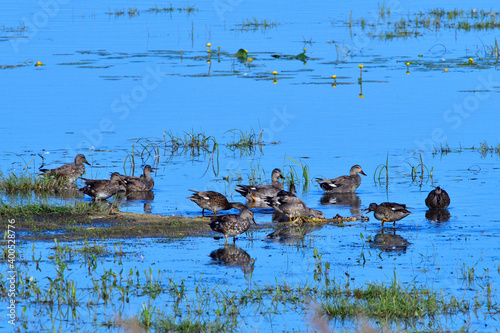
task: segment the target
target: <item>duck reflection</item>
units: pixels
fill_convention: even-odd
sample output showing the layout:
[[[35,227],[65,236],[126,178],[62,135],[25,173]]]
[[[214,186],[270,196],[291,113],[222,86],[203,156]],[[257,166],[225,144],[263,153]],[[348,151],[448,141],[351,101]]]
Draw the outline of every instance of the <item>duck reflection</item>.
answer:
[[[356,216],[361,214],[361,200],[356,193],[329,193],[325,192],[319,202],[323,205],[336,205],[342,207],[349,207],[351,214]]]
[[[252,259],[248,253],[239,247],[232,245],[227,245],[223,247],[218,249],[211,252],[209,256],[219,264],[231,267],[240,267],[245,274],[252,273],[254,269],[254,265],[255,259]]]
[[[451,216],[450,212],[446,209],[430,209],[428,210],[427,210],[425,215],[426,217],[429,221],[438,222],[445,222],[449,220]]]
[[[151,213],[151,205],[152,201],[154,201],[155,196],[153,191],[143,191],[139,192],[123,192],[121,195],[121,199],[125,200],[130,203],[131,206],[133,201],[142,201],[144,206],[143,208],[145,213]],[[127,203],[123,202],[122,205],[127,206]]]
[[[384,252],[401,252],[405,253],[407,248],[411,243],[401,236],[400,235],[396,235],[395,230],[392,234],[388,233],[384,233],[382,229],[382,231],[378,233],[374,236],[373,240],[369,241],[370,243],[370,247],[379,249]]]
[[[146,201],[153,201],[155,197],[153,191],[143,191],[141,192],[127,192],[126,197],[127,200],[133,201],[137,201],[141,200]]]
[[[302,241],[305,236],[306,235],[314,231],[319,230],[324,227],[323,225],[301,226],[287,224],[289,225],[279,226],[274,232],[267,235],[266,238],[267,239],[289,245]]]

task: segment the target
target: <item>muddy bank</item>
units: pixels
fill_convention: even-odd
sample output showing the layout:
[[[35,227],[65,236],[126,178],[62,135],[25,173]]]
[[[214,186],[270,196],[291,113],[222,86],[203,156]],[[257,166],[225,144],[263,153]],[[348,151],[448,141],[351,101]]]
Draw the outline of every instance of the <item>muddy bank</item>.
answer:
[[[52,240],[56,238],[62,241],[86,239],[152,237],[180,238],[190,236],[205,236],[212,232],[208,224],[211,219],[200,217],[191,218],[187,217],[154,215],[119,212],[95,214],[52,214],[17,217],[13,217],[16,221],[16,230],[20,239],[31,240]]]
[[[55,237],[60,241],[67,241],[88,239],[153,237],[176,238],[204,236],[218,236],[209,228],[210,217],[194,217],[168,216],[121,212],[106,212],[97,214],[51,214],[20,216],[15,216],[8,219],[15,219],[16,232],[19,239],[30,240],[52,241]],[[335,219],[316,221],[311,220],[308,224],[328,224],[332,223],[340,226],[345,222],[355,221],[355,218],[341,218],[344,220]],[[275,223],[271,222],[252,225],[251,229],[270,229],[286,224],[292,226],[296,223]],[[3,223],[8,221],[5,217]]]

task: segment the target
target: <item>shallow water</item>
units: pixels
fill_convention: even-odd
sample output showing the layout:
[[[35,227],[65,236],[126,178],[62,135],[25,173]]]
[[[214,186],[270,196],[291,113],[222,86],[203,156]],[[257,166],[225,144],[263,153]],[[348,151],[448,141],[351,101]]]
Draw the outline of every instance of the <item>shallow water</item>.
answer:
[[[300,178],[299,194],[311,208],[323,210],[325,217],[357,215],[372,202],[395,201],[407,204],[413,214],[397,224],[396,233],[411,242],[406,251],[382,252],[365,244],[366,237],[374,237],[381,229],[371,213],[369,222],[349,223],[350,227],[325,226],[306,235],[301,248],[263,240],[267,230],[240,237],[236,243],[256,260],[252,278],[255,283],[269,283],[284,276],[288,282],[312,278],[312,251],[316,247],[333,266],[331,276],[344,278],[346,271],[358,283],[391,280],[395,270],[400,281],[415,281],[462,296],[464,281],[457,277],[464,264],[480,275],[488,268],[488,282],[497,290],[499,236],[497,195],[499,191],[498,154],[458,148],[477,148],[482,141],[498,147],[498,68],[495,59],[486,56],[486,46],[495,45],[496,30],[421,29],[418,38],[379,39],[396,21],[433,8],[455,9],[453,2],[392,5],[390,17],[380,18],[377,3],[319,3],[304,9],[302,4],[279,4],[236,2],[217,11],[212,1],[196,2],[194,12],[151,13],[146,11],[157,3],[111,3],[66,3],[49,12],[33,1],[11,6],[3,4],[1,22],[6,28],[1,33],[3,92],[0,120],[0,167],[4,175],[24,169],[35,174],[43,161],[48,168],[71,162],[77,153],[84,153],[93,166],[87,168],[86,178],[107,178],[111,171],[131,172],[130,157],[135,153],[136,175],[144,164],[156,165],[154,198],[123,202],[120,210],[158,214],[198,216],[201,210],[186,198],[191,190],[213,189],[226,194],[236,201],[244,201],[233,189],[238,181],[227,182],[222,178],[242,176],[241,183],[248,183],[248,175],[256,169],[266,181],[276,166],[289,175],[293,168]],[[148,244],[137,253],[143,260],[126,264],[142,269],[152,265],[177,278],[195,285],[200,277],[244,287],[247,282],[241,269],[215,265],[208,255],[223,244],[208,238],[194,238],[181,241],[141,240]],[[336,199],[355,203],[322,205],[323,191],[313,183],[305,187],[300,168],[293,160],[308,165],[311,178],[345,175],[353,164],[360,164],[367,175],[353,198]],[[193,132],[215,137],[220,149],[214,165],[209,153],[174,152],[169,148],[151,152],[145,139],[134,145],[139,138],[148,138],[160,146],[166,131],[178,136]],[[427,219],[424,198],[436,184],[446,189],[452,198],[449,221],[436,222]],[[247,153],[225,147],[238,136],[228,130],[263,132],[264,146]],[[295,326],[307,331],[307,319],[284,314],[280,331]],[[248,29],[241,24],[256,17],[277,23],[275,27]],[[422,179],[411,180],[411,167],[420,164],[420,155],[429,171]],[[474,8],[489,10],[494,4],[490,1],[461,3],[463,10]],[[256,210],[257,223],[270,223],[272,211],[268,208]],[[305,48],[309,61],[278,59],[270,55],[298,55]],[[389,159],[389,184],[374,174]],[[253,62],[242,62],[231,56],[240,48],[246,49]],[[472,319],[472,327],[485,332],[495,324],[483,328],[484,318]],[[449,144],[454,153],[432,154],[434,147]],[[115,11],[138,7],[140,15],[114,15]],[[134,316],[143,300],[137,301],[127,312]],[[205,45],[209,41],[214,52],[209,63]],[[44,257],[50,244],[36,244]],[[261,331],[266,331],[269,321],[254,325]],[[347,26],[351,9],[354,23],[351,29]],[[368,24],[364,31],[358,22],[363,18]],[[23,21],[29,30],[16,31]],[[463,324],[455,322],[449,326],[458,330]],[[357,83],[363,63],[362,84]],[[173,3],[173,7],[186,7],[186,3]],[[479,288],[467,286],[471,295]],[[361,252],[367,262],[360,263]],[[470,56],[475,65],[467,65]],[[39,60],[44,66],[33,66]]]

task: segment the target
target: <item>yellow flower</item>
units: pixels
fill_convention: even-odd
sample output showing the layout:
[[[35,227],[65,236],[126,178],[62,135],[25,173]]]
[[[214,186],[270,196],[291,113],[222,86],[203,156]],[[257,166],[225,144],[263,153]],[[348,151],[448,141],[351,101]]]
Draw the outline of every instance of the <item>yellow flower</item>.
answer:
[[[443,70],[446,72],[449,70],[446,68]]]
[[[35,63],[35,66],[39,67],[37,66],[41,66],[44,64],[42,62],[38,61]]]
[[[276,84],[278,81],[277,80],[273,80],[273,84]]]
[[[364,95],[363,94],[359,94],[359,98],[364,98]]]
[[[253,58],[248,58],[248,61],[251,62],[253,61]]]
[[[408,75],[411,73],[408,71],[405,73]]]
[[[272,73],[273,75],[277,75],[279,73],[277,71],[273,71]]]
[[[407,62],[406,65],[409,66],[410,64],[410,62]]]
[[[365,67],[361,64],[357,67],[361,68]]]
[[[307,49],[305,48],[303,48],[303,52],[305,53]]]
[[[473,64],[474,62],[473,58],[469,58],[469,64]]]
[[[207,43],[206,45],[207,47],[211,47],[211,43]]]
[[[337,76],[336,75],[332,75],[331,78],[336,79]]]
[[[208,51],[207,49],[207,53],[211,53],[213,52],[209,49]]]

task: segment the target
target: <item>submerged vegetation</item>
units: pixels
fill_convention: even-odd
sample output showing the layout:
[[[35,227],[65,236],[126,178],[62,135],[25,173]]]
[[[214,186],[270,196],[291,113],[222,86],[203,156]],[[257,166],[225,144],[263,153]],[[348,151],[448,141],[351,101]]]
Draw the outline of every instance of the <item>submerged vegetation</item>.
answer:
[[[446,10],[442,8],[436,8],[423,12],[396,16],[389,6],[385,4],[379,5],[378,17],[373,17],[369,19],[361,18],[357,20],[352,17],[352,11],[349,17],[343,24],[350,28],[359,27],[371,37],[383,40],[414,38],[419,38],[431,32],[434,33],[443,29],[459,31],[471,31],[494,30],[500,28],[499,12],[493,10],[475,9],[466,10],[460,9]],[[483,45],[482,49],[478,49],[477,52],[482,52],[485,57],[490,57],[499,60],[500,52],[496,38],[493,45]],[[332,22],[334,25],[338,22]]]
[[[166,13],[181,12],[185,12],[188,14],[199,10],[194,6],[188,4],[184,7],[175,7],[171,4],[167,7],[160,7],[156,6],[145,10],[140,10],[136,7],[132,8],[124,9],[108,10],[107,14],[110,16],[120,17],[121,16],[127,15],[131,18],[139,15],[143,12],[148,13]]]
[[[483,157],[489,154],[491,155],[495,154],[500,156],[500,144],[490,146],[485,140],[477,146],[466,147],[462,147],[460,144],[458,148],[451,148],[448,143],[440,143],[439,147],[435,146],[433,148],[432,154],[435,155],[439,154],[441,155],[445,155],[449,153],[461,153],[465,151],[475,151],[479,153]]]
[[[236,25],[237,29],[241,31],[248,31],[250,30],[255,31],[259,29],[263,29],[264,30],[273,28],[277,28],[278,24],[276,20],[272,21],[269,21],[265,19],[254,18],[252,19],[247,19],[242,22],[243,23],[237,24]]]
[[[330,320],[342,320],[349,325],[364,317],[371,327],[404,327],[408,329],[440,331],[446,327],[448,318],[457,321],[475,313],[487,313],[492,316],[499,314],[500,309],[492,290],[486,296],[479,290],[473,299],[459,298],[440,290],[434,290],[424,285],[401,283],[395,273],[393,279],[387,283],[373,282],[358,286],[352,285],[350,278],[329,278],[330,264],[322,261],[322,256],[316,249],[311,260],[315,268],[313,274],[304,282],[289,282],[284,279],[269,283],[252,282],[252,271],[246,273],[247,287],[232,288],[224,284],[213,284],[211,278],[205,278],[201,275],[186,279],[179,279],[160,269],[131,267],[125,268],[124,263],[136,260],[134,254],[128,251],[126,245],[118,243],[113,245],[85,240],[82,244],[64,244],[55,239],[49,256],[44,257],[33,248],[24,248],[16,255],[25,257],[26,264],[18,271],[17,301],[23,308],[18,320],[24,329],[30,330],[35,327],[39,330],[49,329],[59,331],[82,326],[87,330],[95,330],[101,327],[126,329],[150,329],[158,331],[227,331],[254,327],[247,321],[254,316],[265,318],[266,325],[272,325],[275,320],[281,320],[281,315],[292,313],[301,317],[309,316],[311,321],[323,321],[327,327]],[[141,304],[135,315],[121,314],[128,304]],[[0,299],[8,300],[6,284],[0,286]],[[117,311],[111,320],[106,311],[95,311],[104,307]],[[92,319],[81,322],[78,317],[87,310]],[[88,277],[82,280],[75,277],[76,267]],[[113,262],[114,266],[105,265],[108,260]],[[463,266],[469,273],[475,269]],[[443,323],[438,317],[444,315]],[[103,262],[102,257],[110,258]],[[467,329],[466,322],[462,328]]]

